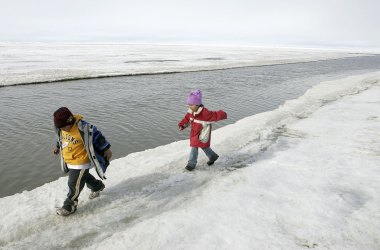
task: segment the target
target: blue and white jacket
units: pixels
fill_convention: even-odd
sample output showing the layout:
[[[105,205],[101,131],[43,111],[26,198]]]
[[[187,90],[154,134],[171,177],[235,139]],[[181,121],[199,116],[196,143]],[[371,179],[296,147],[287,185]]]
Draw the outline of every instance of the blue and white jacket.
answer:
[[[81,116],[75,115],[76,122],[87,153],[90,160],[91,165],[95,168],[98,175],[101,179],[106,179],[104,175],[109,164],[109,161],[104,158],[104,152],[111,147],[110,143],[106,139],[99,130],[97,130],[96,126],[92,125],[87,122],[83,120]],[[62,146],[61,129],[56,128],[56,132],[58,137],[57,146],[60,150],[61,162],[61,168],[64,173],[67,173],[69,170],[62,156]]]

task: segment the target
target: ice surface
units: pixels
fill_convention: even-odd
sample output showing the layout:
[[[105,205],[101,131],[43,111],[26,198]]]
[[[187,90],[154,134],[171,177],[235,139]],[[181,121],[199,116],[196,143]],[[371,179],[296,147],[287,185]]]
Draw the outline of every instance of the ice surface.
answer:
[[[364,55],[332,50],[300,49],[243,47],[165,45],[134,45],[112,44],[65,44],[21,43],[0,43],[0,86],[55,81],[73,79],[91,78],[109,76],[147,74],[222,69],[237,67],[267,65],[323,60]]]
[[[298,99],[288,101],[278,109],[246,118],[213,132],[213,149],[221,155],[215,166],[207,167],[204,155],[200,154],[199,165],[195,171],[190,173],[183,170],[189,153],[188,141],[180,141],[113,160],[107,174],[106,188],[98,199],[88,200],[89,189],[82,191],[77,212],[66,219],[55,214],[55,207],[61,206],[67,192],[66,176],[36,189],[0,199],[0,249],[54,249],[58,248],[103,249],[303,249],[307,248],[324,249],[380,249],[380,181],[380,71],[322,83],[310,89]]]

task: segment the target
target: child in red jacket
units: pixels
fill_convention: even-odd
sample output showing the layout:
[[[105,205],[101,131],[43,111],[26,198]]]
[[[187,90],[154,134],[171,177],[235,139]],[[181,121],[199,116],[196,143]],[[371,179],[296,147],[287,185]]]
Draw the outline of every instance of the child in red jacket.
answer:
[[[192,171],[196,167],[198,155],[198,148],[201,148],[205,153],[209,159],[207,165],[212,165],[220,157],[210,148],[211,134],[212,127],[211,123],[228,118],[227,117],[227,113],[221,110],[217,111],[210,111],[202,105],[202,94],[201,90],[195,90],[190,92],[187,101],[189,108],[188,112],[183,119],[179,122],[178,126],[181,131],[187,127],[191,124],[190,141],[191,151],[188,163],[186,167],[187,170]]]

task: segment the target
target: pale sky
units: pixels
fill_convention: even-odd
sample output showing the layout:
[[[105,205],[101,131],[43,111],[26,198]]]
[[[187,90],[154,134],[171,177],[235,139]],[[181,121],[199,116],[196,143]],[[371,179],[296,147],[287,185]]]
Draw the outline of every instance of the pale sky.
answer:
[[[271,45],[331,46],[380,47],[380,0],[228,0],[90,0],[0,0],[0,41],[53,41],[76,42],[176,43],[203,43],[226,44]]]

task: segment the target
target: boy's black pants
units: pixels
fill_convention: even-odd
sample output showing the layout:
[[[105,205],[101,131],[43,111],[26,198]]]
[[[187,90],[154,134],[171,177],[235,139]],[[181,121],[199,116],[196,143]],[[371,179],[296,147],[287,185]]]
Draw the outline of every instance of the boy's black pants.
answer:
[[[78,198],[85,184],[87,184],[87,187],[93,191],[98,191],[102,188],[103,184],[101,180],[98,180],[93,176],[89,173],[89,169],[78,170],[74,169],[69,169],[69,175],[68,180],[69,192],[63,206],[66,210],[70,211],[77,206],[78,202]]]

